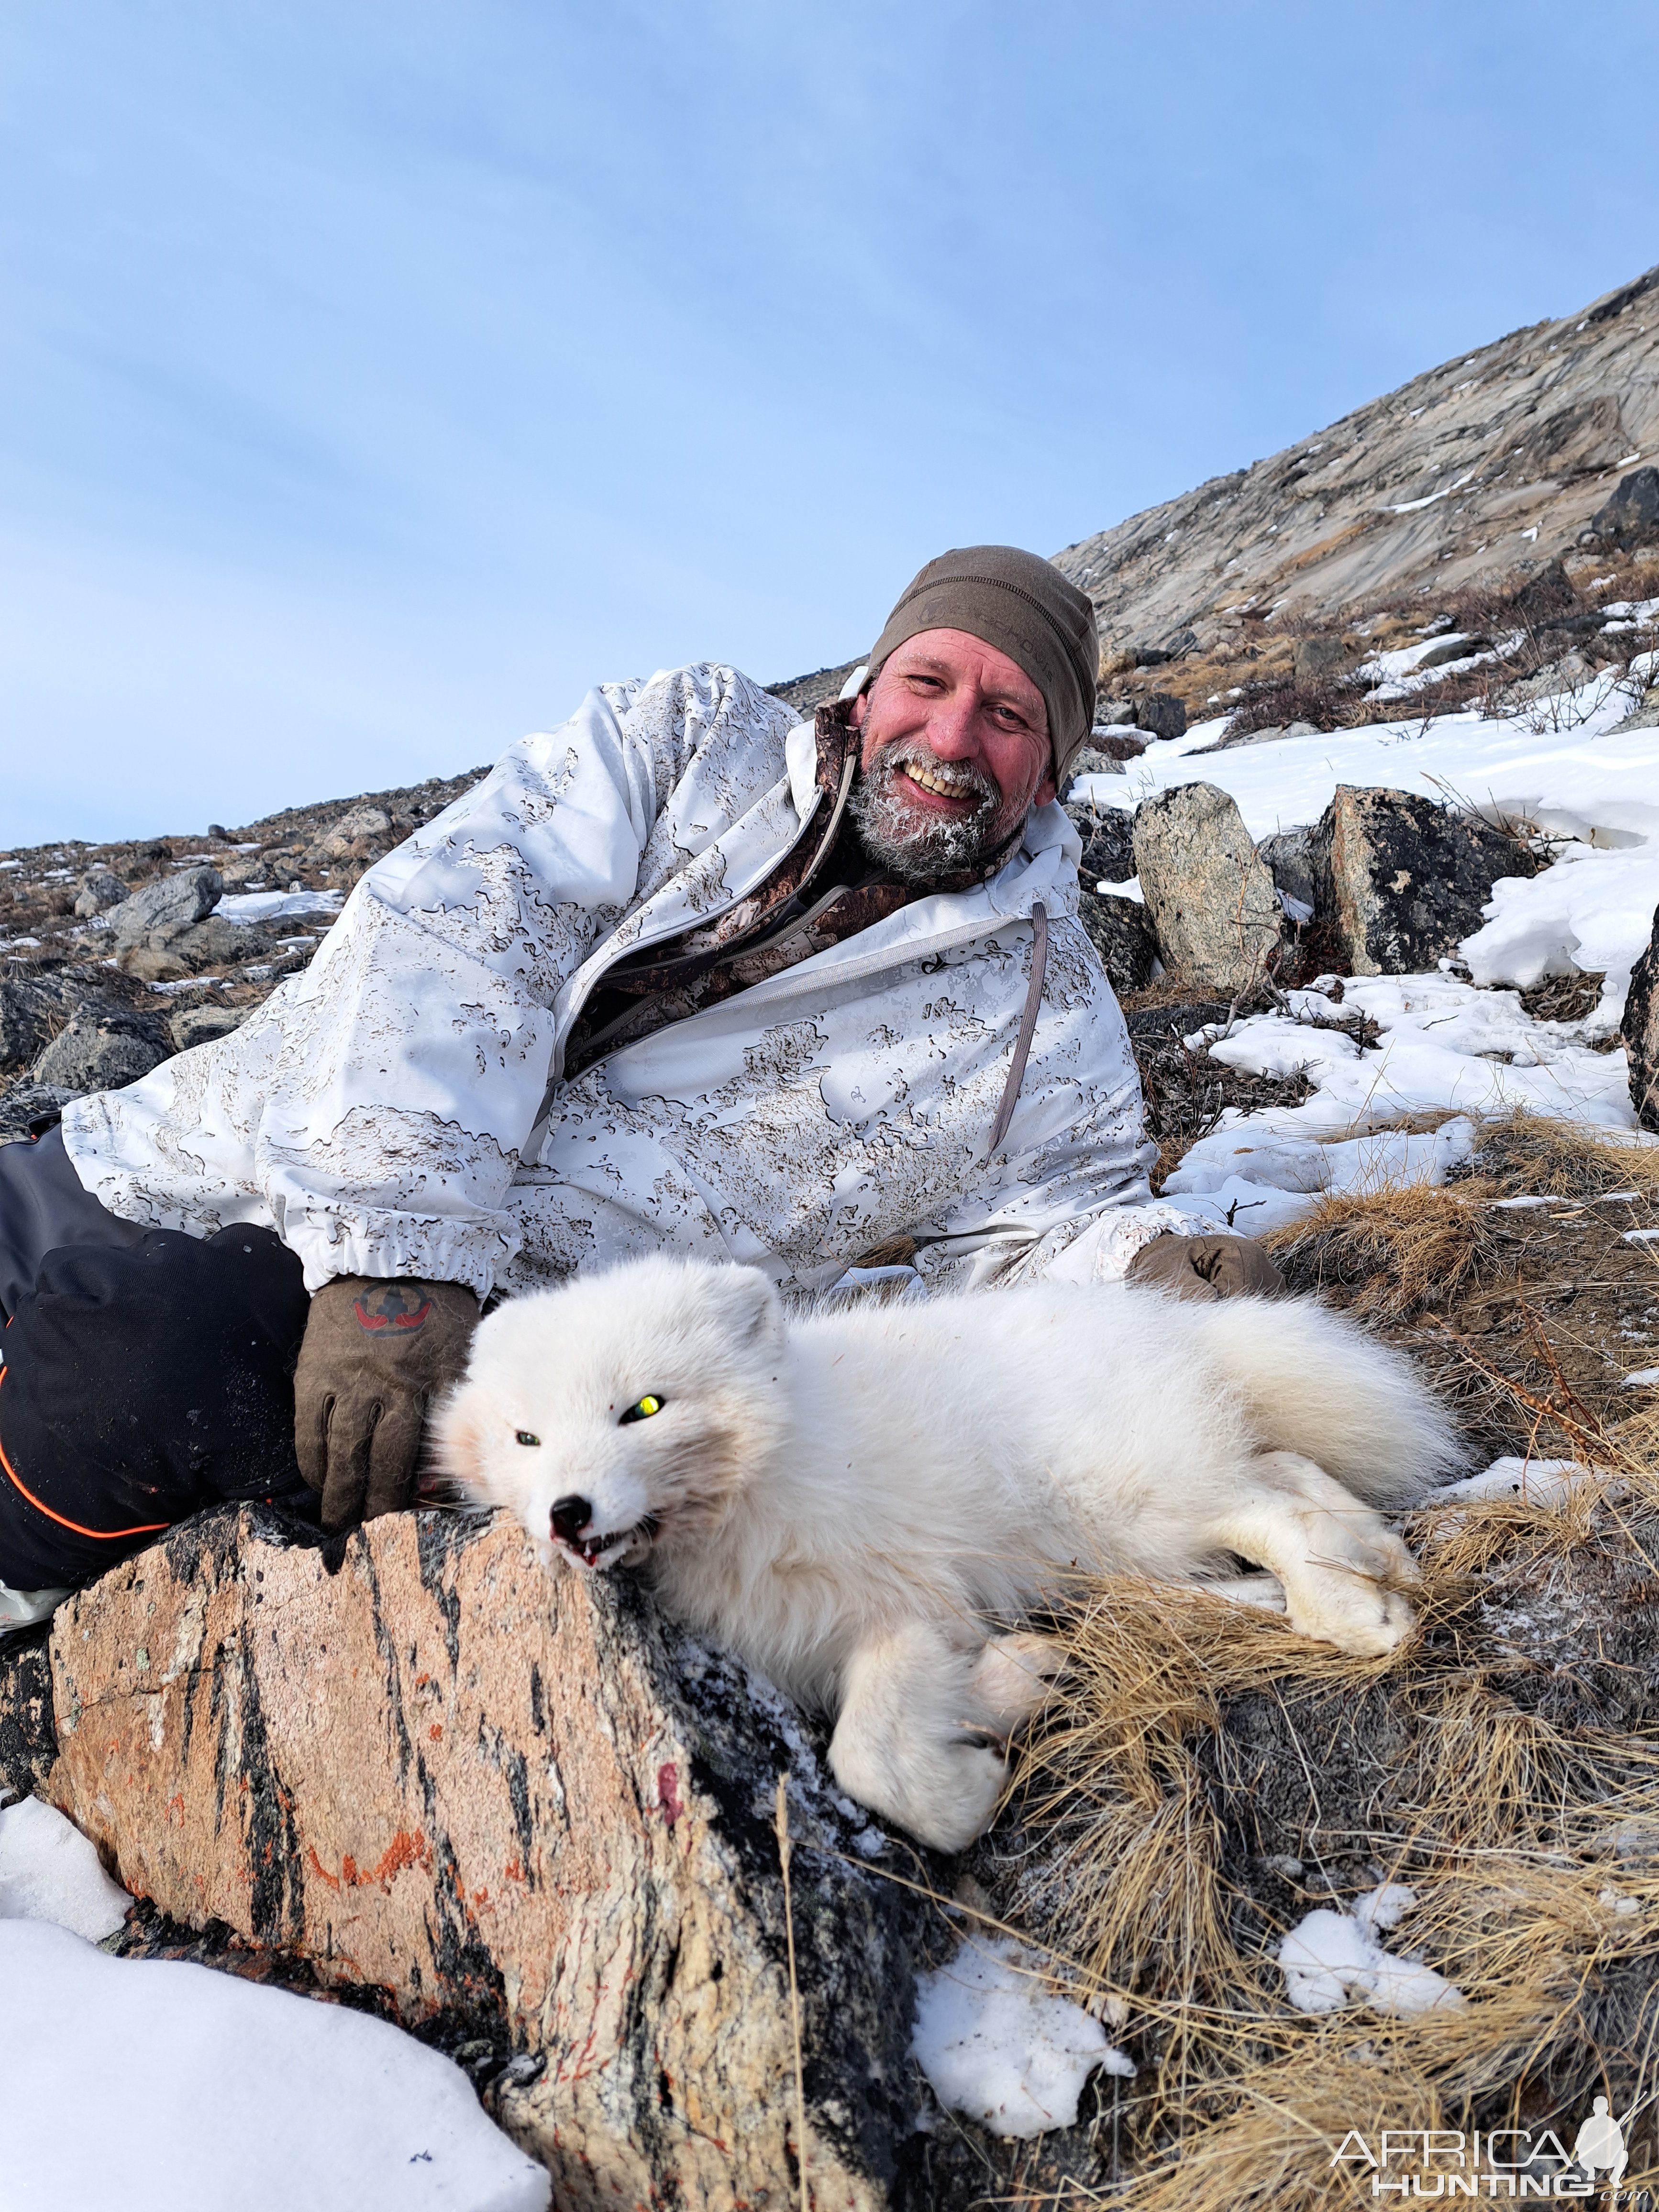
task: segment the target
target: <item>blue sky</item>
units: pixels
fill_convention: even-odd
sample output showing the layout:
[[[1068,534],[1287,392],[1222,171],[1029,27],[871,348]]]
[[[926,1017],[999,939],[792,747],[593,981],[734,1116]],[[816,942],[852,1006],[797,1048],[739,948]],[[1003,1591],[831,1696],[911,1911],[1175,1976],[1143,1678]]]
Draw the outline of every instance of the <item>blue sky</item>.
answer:
[[[863,648],[912,570],[948,544],[1006,538],[1048,551],[1290,441],[1456,351],[1583,303],[1659,259],[1659,143],[1640,104],[1659,58],[1659,15],[1645,0],[1604,0],[1571,17],[1532,0],[1117,6],[1109,0],[836,0],[831,4],[563,0],[9,0],[0,37],[0,845],[180,830],[471,766],[568,713],[591,682],[700,658],[729,659],[769,682]]]

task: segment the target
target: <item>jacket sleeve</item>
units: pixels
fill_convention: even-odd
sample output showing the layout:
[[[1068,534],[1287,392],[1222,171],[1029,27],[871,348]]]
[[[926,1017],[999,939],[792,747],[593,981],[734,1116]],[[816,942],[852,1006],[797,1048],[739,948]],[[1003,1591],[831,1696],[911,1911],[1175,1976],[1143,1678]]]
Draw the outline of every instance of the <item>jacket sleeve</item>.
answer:
[[[1163,1233],[1198,1234],[1212,1224],[1152,1192],[1149,1177],[1158,1152],[1146,1136],[1142,1090],[1121,1010],[1079,921],[1061,912],[1054,921],[1042,1012],[1005,1144],[945,1218],[920,1235],[917,1265],[924,1277],[959,1289],[1046,1279],[1097,1284],[1121,1279],[1140,1249]]]
[[[565,726],[514,744],[485,780],[363,877],[308,971],[266,1002],[238,1074],[258,1112],[251,1134],[258,1186],[283,1239],[303,1260],[308,1288],[339,1274],[408,1275],[464,1283],[483,1297],[520,1242],[504,1198],[547,1091],[560,989],[635,901],[653,864],[653,832],[698,747],[750,686],[728,670],[697,668],[591,692]]]

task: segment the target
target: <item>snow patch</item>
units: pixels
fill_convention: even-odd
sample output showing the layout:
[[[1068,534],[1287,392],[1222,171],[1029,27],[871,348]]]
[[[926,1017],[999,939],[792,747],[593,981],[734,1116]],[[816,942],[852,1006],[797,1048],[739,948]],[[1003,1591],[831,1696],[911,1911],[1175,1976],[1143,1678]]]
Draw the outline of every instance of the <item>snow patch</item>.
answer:
[[[41,2206],[116,2206],[134,2212],[547,2212],[550,2179],[493,2126],[458,2067],[383,2021],[186,1962],[114,1960],[58,1926],[0,1921],[0,2078],[7,2085],[3,2168],[8,2203]]]
[[[1591,1050],[1574,1024],[1534,1021],[1512,990],[1477,988],[1441,970],[1427,975],[1346,979],[1340,1012],[1316,988],[1285,994],[1285,1012],[1246,1018],[1224,1036],[1219,1024],[1193,1034],[1189,1045],[1206,1044],[1212,1057],[1248,1072],[1281,1078],[1302,1072],[1316,1093],[1301,1106],[1224,1110],[1214,1131],[1191,1147],[1164,1187],[1190,1212],[1255,1236],[1296,1218],[1323,1195],[1366,1195],[1417,1183],[1438,1183],[1470,1157],[1476,1139],[1472,1117],[1500,1116],[1516,1108],[1624,1134],[1633,1128],[1624,1054]],[[1450,1117],[1434,1133],[1407,1135],[1377,1126],[1434,1109]],[[1340,1018],[1351,1013],[1368,1017],[1382,1033],[1378,1043],[1363,1048]]]
[[[0,1810],[0,1920],[50,1922],[93,1943],[105,1940],[121,1928],[132,1899],[105,1871],[94,1846],[59,1810],[33,1796]]]
[[[220,899],[215,913],[237,924],[262,923],[274,920],[313,914],[337,915],[344,902],[344,893],[339,890],[313,891],[301,890],[287,892],[270,891],[228,894]]]
[[[1050,1994],[1039,1960],[1010,1938],[989,1942],[967,1942],[945,1966],[920,1977],[912,2051],[941,2105],[979,2123],[1000,2136],[1026,2138],[1074,2124],[1083,2084],[1097,2067],[1127,2079],[1134,2075],[1133,2063],[1109,2043],[1100,2023],[1071,2001]]]
[[[1357,1901],[1352,1913],[1322,1908],[1311,1911],[1281,1939],[1276,1954],[1285,1978],[1287,1999],[1297,2011],[1320,2015],[1359,2002],[1387,2014],[1408,2014],[1462,2008],[1466,2002],[1460,1990],[1420,1960],[1391,1955],[1376,1942],[1376,1929],[1391,1929],[1418,1899],[1407,1886],[1386,1883]]]

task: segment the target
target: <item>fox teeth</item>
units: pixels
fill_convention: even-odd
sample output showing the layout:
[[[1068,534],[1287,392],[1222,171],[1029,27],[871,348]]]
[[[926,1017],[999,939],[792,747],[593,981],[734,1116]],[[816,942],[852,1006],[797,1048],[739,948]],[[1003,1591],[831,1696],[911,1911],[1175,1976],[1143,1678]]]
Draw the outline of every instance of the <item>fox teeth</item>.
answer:
[[[921,787],[937,795],[956,798],[968,795],[969,787],[965,781],[947,781],[913,764],[907,764],[905,772],[910,779]]]

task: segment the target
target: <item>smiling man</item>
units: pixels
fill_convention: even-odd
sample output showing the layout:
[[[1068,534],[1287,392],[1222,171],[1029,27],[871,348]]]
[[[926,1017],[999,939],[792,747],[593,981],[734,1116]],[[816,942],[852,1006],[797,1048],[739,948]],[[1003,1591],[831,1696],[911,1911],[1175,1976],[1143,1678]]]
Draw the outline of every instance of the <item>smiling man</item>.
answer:
[[[703,665],[595,690],[561,729],[520,740],[482,783],[365,875],[313,962],[232,1035],[173,1059],[129,1089],[77,1101],[41,1144],[0,1150],[0,1302],[10,1317],[0,1401],[0,1583],[19,1590],[82,1582],[189,1511],[220,1498],[313,1490],[330,1529],[411,1501],[427,1406],[459,1374],[482,1300],[663,1249],[757,1266],[783,1288],[817,1291],[876,1261],[913,1267],[923,1285],[1152,1276],[1183,1296],[1276,1287],[1273,1269],[1243,1240],[1215,1237],[1150,1193],[1139,1082],[1118,1005],[1077,915],[1079,839],[1055,797],[1091,728],[1098,654],[1091,604],[1036,555],[993,545],[933,561],[902,595],[852,693],[806,721],[732,669]]]

